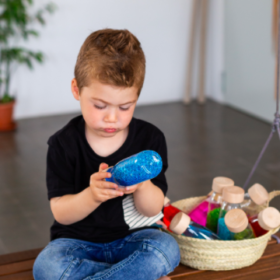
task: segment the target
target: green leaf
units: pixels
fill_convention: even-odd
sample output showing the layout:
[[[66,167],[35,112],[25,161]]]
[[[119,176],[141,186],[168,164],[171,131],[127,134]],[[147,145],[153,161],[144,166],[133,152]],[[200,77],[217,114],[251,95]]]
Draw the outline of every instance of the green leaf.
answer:
[[[55,12],[56,9],[57,11],[57,5],[55,3],[51,2],[52,3],[48,3],[45,7],[45,11],[46,10],[51,14]]]
[[[5,61],[10,63],[12,62],[16,62],[20,64],[25,64],[28,68],[33,69],[33,64],[32,62],[33,60],[38,62],[42,64],[44,57],[42,52],[36,52],[30,51],[24,48],[11,48],[9,49],[2,49],[1,52],[2,61]]]
[[[42,15],[43,14],[43,10],[39,10],[36,15],[35,17],[39,22],[40,23],[43,25],[45,24],[45,21]]]
[[[37,37],[39,37],[39,33],[37,31],[33,30],[23,30],[22,34],[24,39],[26,40],[28,39],[30,35]]]
[[[8,103],[14,101],[14,98],[10,96],[6,93],[1,100],[1,103]]]

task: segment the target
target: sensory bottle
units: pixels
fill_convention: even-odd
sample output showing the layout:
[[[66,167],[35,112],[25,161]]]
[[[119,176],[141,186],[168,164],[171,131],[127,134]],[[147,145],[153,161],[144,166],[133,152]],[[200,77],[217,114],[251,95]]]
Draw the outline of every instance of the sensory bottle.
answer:
[[[208,229],[192,221],[190,217],[186,214],[182,212],[180,212],[175,215],[170,224],[170,230],[175,233],[181,235],[200,239],[211,240],[220,240],[220,239],[216,234],[212,232]]]
[[[244,201],[241,206],[242,206],[242,210],[247,214],[249,221],[254,231],[256,236],[264,235],[267,231],[261,228],[258,223],[258,215],[260,211],[267,207],[267,203],[269,198],[268,192],[266,190],[262,185],[258,184],[254,184],[253,186],[248,189],[248,193],[246,193],[244,197]]]
[[[157,152],[150,150],[146,150],[136,154],[124,159],[116,164],[115,166],[109,167],[106,171],[111,173],[113,175],[109,178],[106,178],[106,182],[107,181],[115,183],[121,187],[131,186],[156,177],[160,173],[162,169],[162,160],[160,156]]]
[[[240,209],[241,207],[241,203],[243,202],[244,198],[244,191],[242,188],[235,186],[227,188],[226,187],[223,191],[222,196],[222,201],[218,222],[217,233],[220,238],[224,240],[231,240],[230,238],[229,231],[226,235],[226,228],[224,218],[227,212],[233,209]]]
[[[210,196],[208,197],[197,206],[188,214],[190,217],[192,221],[205,227],[207,222],[207,216],[208,212],[216,208],[220,208],[222,190],[225,188],[229,187],[234,186],[234,181],[228,178],[224,177],[216,177],[213,179],[212,188],[212,192]],[[215,230],[215,227],[210,228],[214,228]]]
[[[248,218],[245,212],[241,209],[232,209],[227,212],[222,223],[219,223],[219,237],[224,240],[241,240],[255,238],[255,235],[253,230],[251,226],[248,222]]]
[[[256,237],[258,237],[265,234],[270,230],[274,229],[280,226],[280,214],[278,210],[276,208],[272,207],[268,207],[264,209],[256,216],[249,218],[249,222],[255,233]]]
[[[164,204],[163,213],[164,215],[163,219],[163,223],[167,226],[168,230],[171,222],[171,221],[176,214],[182,211],[175,207],[170,204],[170,201],[168,197],[165,197],[164,200]]]

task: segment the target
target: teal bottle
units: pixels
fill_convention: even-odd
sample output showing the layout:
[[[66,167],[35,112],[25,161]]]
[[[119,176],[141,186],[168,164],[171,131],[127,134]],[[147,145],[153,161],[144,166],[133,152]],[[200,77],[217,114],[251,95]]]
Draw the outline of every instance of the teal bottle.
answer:
[[[230,232],[225,224],[225,216],[227,212],[233,209],[241,209],[241,203],[243,202],[244,198],[244,191],[242,188],[235,186],[231,187],[229,187],[224,189],[222,195],[222,203],[218,221],[217,234],[222,240],[232,240],[232,236]]]
[[[226,236],[226,240],[241,240],[255,238],[255,235],[253,230],[251,226],[248,222],[248,218],[246,214],[242,209],[237,209],[237,208],[231,210],[227,212],[224,218],[224,224],[219,224],[221,232],[227,232],[227,235],[221,234],[221,236]]]

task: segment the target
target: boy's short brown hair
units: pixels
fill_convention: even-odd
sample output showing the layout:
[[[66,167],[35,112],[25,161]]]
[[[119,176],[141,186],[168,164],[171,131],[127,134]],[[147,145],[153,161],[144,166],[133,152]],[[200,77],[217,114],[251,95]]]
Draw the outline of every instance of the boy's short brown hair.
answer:
[[[82,87],[89,86],[92,81],[96,80],[102,83],[124,87],[130,87],[134,86],[138,88],[138,97],[143,86],[145,73],[145,57],[139,41],[132,33],[127,30],[102,29],[92,33],[87,37],[79,52],[74,72],[78,87],[81,92]]]

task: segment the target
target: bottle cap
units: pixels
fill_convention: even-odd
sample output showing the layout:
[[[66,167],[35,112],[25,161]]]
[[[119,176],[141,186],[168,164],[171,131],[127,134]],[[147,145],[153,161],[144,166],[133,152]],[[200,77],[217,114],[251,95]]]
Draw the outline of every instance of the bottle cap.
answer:
[[[171,231],[175,233],[180,235],[185,232],[185,231],[189,225],[191,220],[189,216],[186,214],[182,212],[178,212],[173,218],[171,222],[169,227]]]
[[[244,191],[241,187],[235,186],[231,186],[233,187],[228,187],[223,190],[222,196],[222,200],[228,203],[239,203],[243,202],[244,198]]]
[[[222,193],[222,192],[225,187],[229,187],[234,186],[234,181],[232,179],[225,177],[215,177],[213,180],[212,186],[212,190],[218,193]]]
[[[225,223],[229,231],[234,232],[232,233],[237,233],[241,232],[246,229],[246,228],[248,224],[248,220],[247,216],[243,210],[241,209],[233,209],[229,211],[228,211],[225,216]]]
[[[169,202],[170,204],[170,199],[169,198],[165,196],[164,199],[164,206],[168,204]]]
[[[280,214],[278,210],[276,208],[272,207],[267,207],[258,214],[258,220],[259,224],[263,229],[267,230],[271,230],[276,228],[280,226]]]
[[[248,193],[253,201],[254,202],[258,205],[261,205],[268,201],[269,197],[267,190],[261,185],[257,183],[256,183],[248,189]]]

